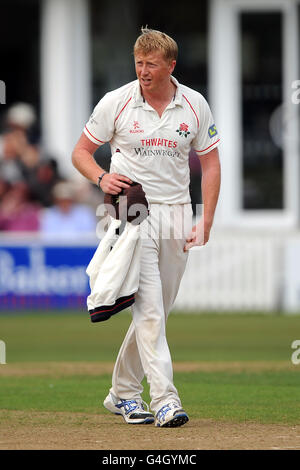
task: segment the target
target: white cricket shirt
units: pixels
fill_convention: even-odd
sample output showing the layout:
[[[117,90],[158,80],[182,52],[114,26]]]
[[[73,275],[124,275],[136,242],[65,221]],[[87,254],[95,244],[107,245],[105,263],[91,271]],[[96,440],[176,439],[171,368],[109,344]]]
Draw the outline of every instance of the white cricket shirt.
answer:
[[[179,83],[175,78],[171,78],[177,88],[173,99],[165,109],[161,117],[143,98],[138,79],[106,94],[97,104],[84,129],[85,134],[93,143],[101,145],[109,141],[111,147],[112,157],[110,171],[121,173],[142,184],[144,190],[149,203],[181,204],[190,202],[189,185],[190,180],[189,161],[189,152],[193,147],[199,155],[204,155],[219,145],[219,139],[213,117],[207,102],[201,94]]]

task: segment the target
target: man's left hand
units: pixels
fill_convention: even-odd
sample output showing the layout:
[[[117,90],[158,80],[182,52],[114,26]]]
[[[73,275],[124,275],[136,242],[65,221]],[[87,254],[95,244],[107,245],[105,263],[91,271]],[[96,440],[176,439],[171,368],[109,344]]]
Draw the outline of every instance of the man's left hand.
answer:
[[[211,224],[205,223],[203,217],[198,224],[193,227],[191,232],[189,236],[187,237],[186,242],[187,242],[184,247],[184,252],[188,251],[191,248],[195,246],[202,246],[206,244],[208,242],[210,234]]]

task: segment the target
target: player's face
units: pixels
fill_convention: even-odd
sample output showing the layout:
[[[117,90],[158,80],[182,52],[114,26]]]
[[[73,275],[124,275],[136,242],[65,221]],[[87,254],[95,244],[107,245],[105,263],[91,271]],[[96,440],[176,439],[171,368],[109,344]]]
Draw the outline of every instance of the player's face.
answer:
[[[166,60],[162,53],[163,52],[156,51],[146,55],[139,53],[135,54],[135,65],[137,77],[143,92],[153,92],[163,90],[166,85],[170,82],[170,76],[174,69],[176,64],[175,60],[170,61]]]

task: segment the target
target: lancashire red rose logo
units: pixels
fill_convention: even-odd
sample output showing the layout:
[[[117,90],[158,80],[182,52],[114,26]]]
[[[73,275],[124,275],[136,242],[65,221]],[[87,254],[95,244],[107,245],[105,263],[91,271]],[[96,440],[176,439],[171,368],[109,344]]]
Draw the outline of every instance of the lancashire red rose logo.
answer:
[[[175,131],[179,133],[179,136],[182,136],[187,137],[190,133],[188,129],[190,127],[185,123],[181,123],[179,127],[180,128]]]
[[[181,124],[180,125],[180,130],[185,132],[188,131],[188,125],[184,123],[183,123]]]

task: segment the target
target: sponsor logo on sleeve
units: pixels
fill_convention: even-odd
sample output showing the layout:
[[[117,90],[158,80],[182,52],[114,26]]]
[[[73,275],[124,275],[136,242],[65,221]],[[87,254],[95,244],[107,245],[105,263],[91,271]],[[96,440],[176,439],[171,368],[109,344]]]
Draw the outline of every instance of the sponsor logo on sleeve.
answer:
[[[208,132],[209,137],[212,138],[216,135],[217,135],[218,132],[217,131],[215,124],[213,124],[213,125],[209,127]]]

